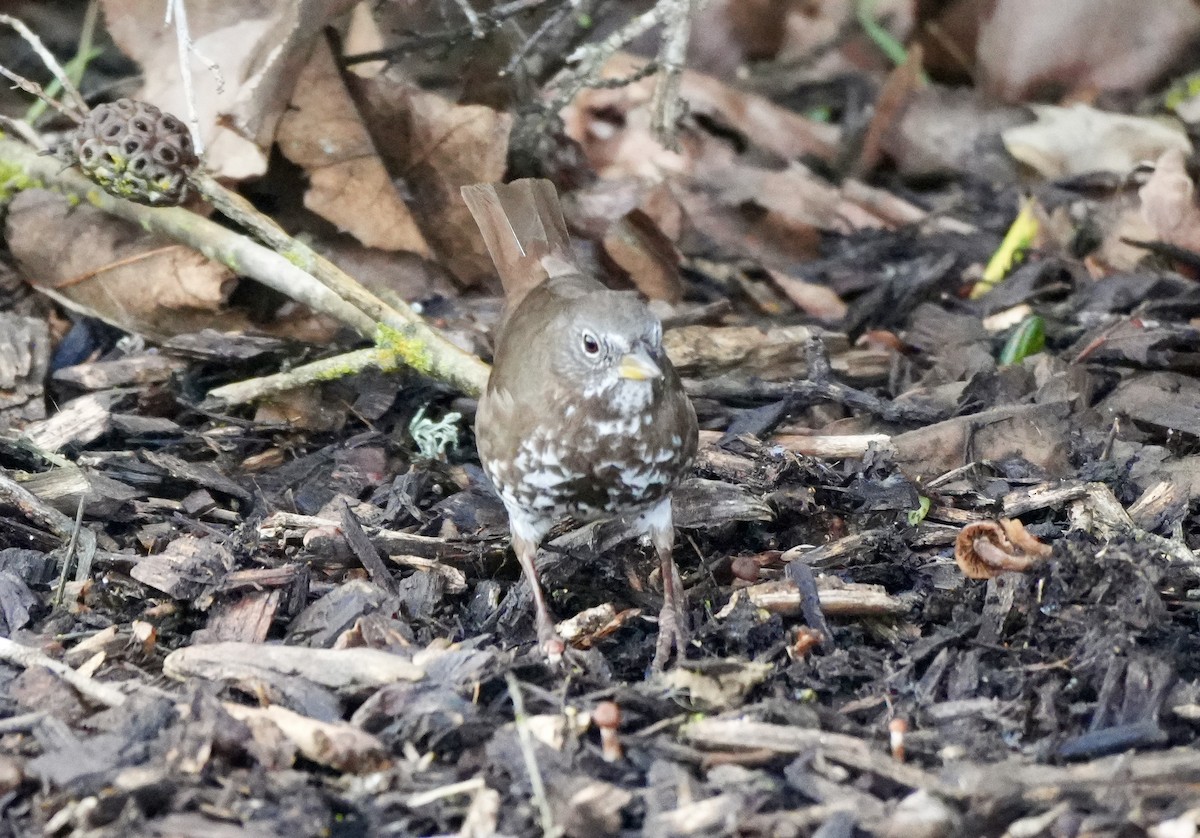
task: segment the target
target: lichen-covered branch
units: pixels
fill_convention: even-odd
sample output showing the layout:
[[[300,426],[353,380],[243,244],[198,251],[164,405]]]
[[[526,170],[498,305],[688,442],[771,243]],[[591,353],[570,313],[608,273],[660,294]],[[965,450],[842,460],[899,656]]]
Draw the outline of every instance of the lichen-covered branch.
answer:
[[[290,390],[314,384],[336,380],[370,369],[389,369],[396,366],[396,355],[389,350],[373,347],[342,354],[334,357],[319,360],[271,375],[235,382],[212,389],[208,393],[204,407],[211,408],[249,403],[281,394]]]

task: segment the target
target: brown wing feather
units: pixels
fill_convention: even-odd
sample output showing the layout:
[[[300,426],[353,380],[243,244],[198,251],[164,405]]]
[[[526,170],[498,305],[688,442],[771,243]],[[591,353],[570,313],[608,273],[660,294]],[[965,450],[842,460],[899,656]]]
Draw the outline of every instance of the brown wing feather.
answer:
[[[532,289],[549,277],[578,271],[556,190],[550,181],[543,179],[521,179],[508,184],[477,184],[461,187],[462,196],[479,228],[501,278],[510,310]]]

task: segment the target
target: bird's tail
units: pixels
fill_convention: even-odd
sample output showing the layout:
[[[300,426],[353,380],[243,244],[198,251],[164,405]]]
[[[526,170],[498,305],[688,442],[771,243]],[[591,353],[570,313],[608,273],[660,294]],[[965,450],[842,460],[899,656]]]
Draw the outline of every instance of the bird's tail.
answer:
[[[502,281],[509,308],[514,307],[531,289],[550,277],[578,272],[557,192],[550,181],[543,179],[521,179],[508,184],[474,184],[461,187],[462,196],[477,224]]]

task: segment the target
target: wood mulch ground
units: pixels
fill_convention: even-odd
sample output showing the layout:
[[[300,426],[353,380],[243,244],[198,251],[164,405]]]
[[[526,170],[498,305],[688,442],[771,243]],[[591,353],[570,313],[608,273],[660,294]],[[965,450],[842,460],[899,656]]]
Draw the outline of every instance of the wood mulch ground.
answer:
[[[408,425],[419,405],[436,415],[471,404],[405,376],[366,375],[324,392],[356,405],[356,418],[335,432],[311,433],[203,408],[206,388],[268,370],[292,350],[282,344],[200,334],[156,351],[113,349],[102,359],[57,369],[50,388],[60,411],[0,440],[0,611],[5,637],[0,674],[0,789],[8,835],[537,835],[547,822],[570,835],[950,836],[955,835],[1190,835],[1200,764],[1199,564],[1194,559],[1200,394],[1195,371],[1194,285],[1170,274],[1124,276],[1096,283],[1069,264],[1035,260],[981,303],[956,297],[957,265],[995,246],[996,232],[949,241],[879,233],[831,242],[814,276],[834,277],[872,252],[873,289],[852,303],[850,333],[758,318],[744,305],[668,332],[706,431],[694,477],[678,494],[679,550],[696,637],[687,661],[663,675],[648,674],[659,598],[648,559],[611,524],[563,533],[544,550],[546,587],[577,648],[564,665],[549,666],[535,653],[528,592],[507,549],[503,511],[484,484],[468,438],[442,461],[416,458]],[[1016,517],[1053,552],[1026,571],[967,579],[952,555],[963,525]],[[1027,303],[1047,320],[1047,350],[1011,366],[994,360],[1012,327],[996,330],[988,317]],[[5,339],[37,349],[37,322],[10,311],[2,317]],[[743,352],[716,377],[712,348],[686,356],[702,335]],[[59,584],[58,566],[67,549],[91,565],[85,581]],[[850,339],[875,328],[905,336],[901,353]],[[620,711],[603,736],[591,716],[606,701]],[[705,277],[692,274],[688,298],[705,301]],[[45,358],[13,387],[30,387]]]

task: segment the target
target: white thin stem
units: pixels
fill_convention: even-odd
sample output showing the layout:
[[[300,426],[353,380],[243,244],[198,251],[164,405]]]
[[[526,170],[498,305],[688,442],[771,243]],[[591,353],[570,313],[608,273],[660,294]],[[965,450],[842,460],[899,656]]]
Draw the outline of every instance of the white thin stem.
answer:
[[[539,814],[541,828],[543,836],[550,838],[559,834],[559,830],[555,826],[542,775],[536,757],[532,735],[528,726],[528,720],[519,683],[515,675],[508,671],[505,676],[514,712],[514,722],[516,726],[520,748],[530,780],[533,799]]]
[[[8,24],[28,43],[54,77],[58,80],[64,91],[80,114],[87,114],[89,109],[83,98],[68,76],[65,70],[53,55],[44,45],[38,36],[29,29],[24,22],[17,18],[4,14],[0,14],[0,23]]]

